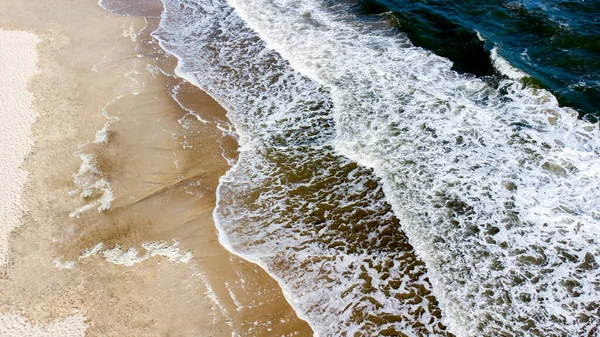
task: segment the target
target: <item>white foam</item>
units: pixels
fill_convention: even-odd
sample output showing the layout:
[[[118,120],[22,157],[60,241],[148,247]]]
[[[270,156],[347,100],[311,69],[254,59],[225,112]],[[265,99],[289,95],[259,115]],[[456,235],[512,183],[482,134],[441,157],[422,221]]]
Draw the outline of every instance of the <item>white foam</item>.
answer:
[[[485,42],[485,40],[481,34],[480,33],[480,32],[476,30],[475,33],[476,31],[476,35],[481,42]]]
[[[83,259],[85,259],[94,255],[100,252],[104,246],[104,244],[102,243],[98,243],[98,244],[91,248],[86,250],[78,259],[79,261]]]
[[[578,120],[574,110],[559,107],[555,98],[547,91],[524,88],[516,81],[502,81],[499,91],[479,80],[461,76],[452,71],[450,61],[410,45],[409,41],[360,27],[342,12],[333,14],[318,1],[252,1],[230,0],[242,18],[299,71],[331,89],[338,134],[335,144],[339,152],[374,170],[383,180],[386,194],[418,254],[426,261],[431,280],[452,332],[460,336],[521,333],[533,326],[544,333],[579,334],[598,320],[579,321],[579,317],[594,316],[593,309],[598,286],[592,270],[583,270],[584,256],[599,258],[598,238],[600,199],[600,182],[596,168],[600,165],[600,143],[597,126]],[[522,76],[497,59],[502,71],[515,78]]]
[[[213,322],[212,320],[213,326],[216,326],[218,322],[217,318],[219,312],[225,317],[230,317],[226,309],[221,302],[209,281],[204,273],[198,271],[194,275],[194,277],[199,277],[204,285],[205,285],[207,290],[205,291],[204,295],[211,300],[212,304],[211,310],[212,309]],[[231,319],[226,319],[225,321],[228,326],[233,329],[233,325]]]
[[[87,250],[79,257],[79,261],[90,257],[97,254],[101,254],[108,262],[129,267],[148,260],[157,256],[166,258],[169,261],[175,263],[187,263],[193,258],[190,251],[182,252],[177,241],[174,240],[172,246],[164,242],[147,242],[140,244],[146,253],[142,254],[137,248],[132,247],[125,251],[118,245],[111,249],[101,250],[104,246],[101,242],[92,248]]]
[[[62,270],[71,270],[75,268],[76,264],[74,261],[63,261],[63,257],[59,257],[61,258],[56,258],[54,261],[55,266],[59,269]]]
[[[107,122],[103,127],[103,128],[97,131],[95,135],[95,139],[94,142],[96,144],[108,144],[109,136],[109,130],[111,122]]]
[[[412,46],[408,40],[360,27],[341,11],[334,15],[319,1],[230,1],[239,11],[233,12],[222,0],[166,1],[161,26],[155,33],[162,47],[180,58],[176,73],[207,91],[226,108],[239,136],[240,155],[235,167],[220,182],[215,217],[222,244],[231,251],[262,266],[280,283],[288,300],[319,336],[360,333],[375,335],[392,328],[410,336],[444,334],[437,327],[440,319],[431,311],[430,295],[415,303],[401,299],[404,294],[430,290],[429,277],[452,330],[460,335],[511,335],[525,326],[519,317],[536,317],[536,329],[576,334],[595,324],[580,325],[572,319],[594,298],[594,274],[577,272],[577,266],[589,253],[598,257],[597,248],[582,244],[594,236],[598,216],[597,141],[597,127],[578,122],[575,111],[558,107],[555,98],[543,90],[522,89],[516,81],[502,81],[500,91],[481,81],[455,74],[449,61]],[[408,248],[396,248],[404,242],[385,199],[392,204],[419,255],[428,263],[428,275]],[[340,153],[374,170],[384,180],[385,200],[369,170],[353,167]],[[567,277],[581,277],[581,296],[571,296],[566,288]],[[368,314],[383,317],[402,315],[401,321],[381,324],[369,320]],[[298,74],[272,50],[277,50],[295,67],[329,90]],[[237,17],[238,13],[267,41],[269,48]],[[540,247],[550,268],[536,265]],[[551,315],[557,313],[567,318],[560,324]],[[528,304],[520,296],[533,296]],[[392,240],[389,249],[382,238]],[[564,261],[571,255],[576,262]]]
[[[129,37],[133,43],[137,41],[138,33],[135,29],[134,25],[132,22],[129,27],[124,29],[121,35],[123,37]],[[99,4],[102,8],[106,9],[102,3],[102,1],[100,1]]]
[[[226,281],[225,285],[227,289],[231,299],[232,299],[236,307],[236,310],[239,311],[244,308],[244,306],[240,304],[228,283]]]
[[[115,248],[102,252],[105,259],[109,262],[119,265],[123,265],[129,267],[134,265],[145,261],[149,259],[149,257],[147,254],[143,255],[139,255],[139,251],[135,248],[131,248],[126,251],[121,250],[120,246],[117,245]]]
[[[37,73],[37,56],[36,47],[40,40],[35,34],[25,32],[0,30],[0,153],[2,173],[0,175],[0,268],[7,262],[9,248],[8,243],[11,232],[20,225],[20,217],[23,211],[21,197],[27,176],[27,172],[22,167],[25,158],[33,145],[30,127],[35,122],[36,114],[31,108],[32,96],[27,89],[29,79]]]
[[[70,217],[80,217],[83,213],[96,208],[99,213],[107,210],[111,207],[114,197],[111,185],[101,171],[97,168],[95,155],[82,153],[78,151],[76,154],[81,159],[82,163],[77,173],[72,177],[75,184],[79,189],[79,194],[84,204],[69,214]],[[95,194],[94,193],[101,194],[92,200],[87,200]]]
[[[490,52],[490,59],[495,69],[501,74],[511,79],[516,80],[520,80],[529,75],[521,70],[514,67],[505,59],[500,56],[498,52],[498,48],[496,45]],[[487,42],[480,33],[479,31],[475,31],[477,36],[480,41]],[[523,53],[526,54],[526,51]]]
[[[335,335],[344,332],[376,335],[385,330],[396,329],[410,336],[422,334],[433,335],[440,333],[439,318],[434,312],[423,266],[412,254],[401,233],[388,230],[394,221],[390,208],[385,203],[380,188],[369,170],[351,168],[354,164],[335,154],[330,145],[335,134],[328,91],[295,72],[278,55],[267,49],[223,1],[202,1],[192,2],[166,1],[161,27],[154,35],[159,38],[161,46],[180,58],[176,74],[204,89],[226,108],[239,136],[240,155],[235,167],[221,180],[215,217],[222,244],[233,253],[258,264],[268,271],[281,285],[285,296],[301,318],[307,320],[317,335]],[[322,222],[313,225],[311,219],[298,217],[296,208],[307,215],[320,204],[314,199],[325,198],[337,212],[327,212]],[[362,234],[370,230],[367,241],[356,238],[344,242],[347,231]],[[399,322],[379,323],[375,316],[401,318]],[[298,171],[303,178],[291,180],[286,170]],[[315,191],[316,195],[295,194],[295,190]],[[365,212],[370,215],[358,220],[355,213]],[[374,289],[368,289],[368,276],[373,278]],[[402,300],[406,293],[415,294],[410,301]],[[249,196],[260,196],[257,201],[245,202]],[[388,251],[386,242],[400,247]]]
[[[519,80],[529,76],[529,75],[522,71],[512,66],[508,61],[501,57],[498,53],[498,48],[494,47],[491,51],[490,57],[493,65],[496,70],[500,73],[506,76],[511,79],[515,80]]]

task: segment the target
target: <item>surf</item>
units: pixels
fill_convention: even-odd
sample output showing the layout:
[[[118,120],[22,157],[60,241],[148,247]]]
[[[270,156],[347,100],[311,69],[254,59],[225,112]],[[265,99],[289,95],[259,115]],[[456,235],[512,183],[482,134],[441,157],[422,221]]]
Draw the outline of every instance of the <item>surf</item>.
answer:
[[[358,21],[343,4],[313,1],[272,1],[166,0],[159,29],[154,33],[163,48],[179,58],[177,74],[205,90],[225,107],[239,137],[240,154],[235,166],[221,181],[215,214],[222,244],[235,253],[262,266],[278,280],[291,304],[319,335],[367,334],[446,335],[449,331],[459,336],[539,334],[549,336],[592,334],[597,327],[598,266],[600,225],[600,143],[597,125],[579,119],[577,111],[560,105],[549,91],[527,87],[517,79],[503,79],[496,85],[452,70],[453,62],[416,46],[401,32]]]
[[[240,153],[235,165],[221,180],[215,214],[222,244],[231,251],[262,266],[280,283],[288,300],[302,318],[307,320],[317,335],[370,334],[447,335],[423,263],[416,256],[405,235],[398,228],[398,222],[385,198],[379,181],[370,169],[364,168],[335,152],[333,145],[336,135],[330,92],[320,84],[303,76],[266,45],[224,1],[166,1],[160,27],[154,34],[165,49],[179,58],[177,74],[205,90],[225,107],[239,137]]]
[[[448,60],[416,47],[403,35],[372,29],[357,22],[339,5],[328,7],[319,2],[262,1],[251,4],[230,0],[240,15],[266,42],[268,46],[278,51],[297,70],[328,88],[331,93],[337,133],[334,143],[337,152],[373,170],[382,181],[385,194],[418,256],[425,261],[433,289],[452,332],[461,335],[515,335],[531,333],[546,335],[580,335],[596,329],[597,259],[600,251],[597,242],[600,226],[598,214],[600,144],[597,125],[579,119],[576,110],[559,106],[555,97],[545,90],[525,87],[519,81],[504,79],[496,88],[479,79],[456,73]]]

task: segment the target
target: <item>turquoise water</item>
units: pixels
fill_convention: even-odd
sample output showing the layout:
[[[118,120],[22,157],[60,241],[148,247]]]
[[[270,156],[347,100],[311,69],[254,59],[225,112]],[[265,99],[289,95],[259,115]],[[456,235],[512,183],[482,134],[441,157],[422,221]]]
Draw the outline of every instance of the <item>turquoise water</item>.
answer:
[[[359,1],[358,11],[363,15],[388,13],[399,30],[406,33],[414,44],[430,50],[453,61],[455,70],[474,74],[478,76],[494,76],[495,72],[489,58],[491,48],[497,47],[499,54],[513,65],[532,76],[531,83],[548,89],[558,98],[561,104],[573,107],[583,115],[590,114],[600,117],[600,15],[600,1],[564,1],[554,0],[532,1],[470,1],[370,0]],[[486,42],[480,41],[476,32],[480,33]]]

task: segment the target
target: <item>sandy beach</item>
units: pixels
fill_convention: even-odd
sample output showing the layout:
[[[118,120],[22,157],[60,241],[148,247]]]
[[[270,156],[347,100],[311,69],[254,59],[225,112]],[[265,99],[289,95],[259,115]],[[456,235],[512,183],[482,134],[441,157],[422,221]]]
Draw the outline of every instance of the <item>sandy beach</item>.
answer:
[[[28,90],[28,82],[37,71],[37,54],[36,47],[40,40],[36,35],[29,32],[0,30],[0,104],[0,156],[3,162],[0,178],[0,196],[3,200],[0,204],[0,267],[4,273],[8,265],[9,239],[12,231],[20,226],[21,217],[26,210],[21,202],[21,198],[28,174],[22,167],[23,163],[33,144],[30,128],[35,121],[36,115],[32,108],[32,96]],[[21,315],[15,314],[0,314],[0,333],[5,336],[83,336],[86,328],[85,320],[82,315],[76,314],[68,317],[61,321],[44,326],[34,325]]]
[[[136,4],[144,16],[118,16],[105,11],[94,1],[29,1],[11,0],[0,3],[0,100],[0,135],[2,163],[0,218],[0,336],[306,336],[312,334],[309,325],[298,318],[275,281],[259,267],[229,253],[219,244],[212,217],[218,180],[229,168],[228,160],[235,160],[237,144],[234,133],[222,132],[231,127],[222,108],[199,89],[174,75],[176,60],[162,51],[150,34],[158,22],[159,8],[140,1]]]
[[[0,30],[0,44],[2,48],[0,52],[0,105],[2,109],[0,116],[0,156],[4,162],[3,173],[0,177],[0,194],[4,202],[0,206],[0,218],[3,222],[0,232],[0,264],[5,265],[7,260],[9,233],[18,226],[19,216],[22,209],[20,199],[27,176],[21,166],[32,145],[30,133],[30,128],[35,120],[35,114],[31,109],[32,98],[27,89],[28,80],[37,72],[37,57],[36,46],[39,41],[36,35],[24,32]]]

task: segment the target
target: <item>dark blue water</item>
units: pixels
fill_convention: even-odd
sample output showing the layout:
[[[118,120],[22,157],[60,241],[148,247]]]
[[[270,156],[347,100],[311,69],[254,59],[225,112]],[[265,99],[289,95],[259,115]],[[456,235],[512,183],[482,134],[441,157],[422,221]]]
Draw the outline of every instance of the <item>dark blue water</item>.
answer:
[[[499,54],[514,66],[532,76],[524,81],[529,85],[547,88],[556,95],[562,105],[570,106],[579,111],[580,115],[593,120],[600,116],[600,1],[523,0],[515,1],[489,0],[484,1],[466,0],[360,0],[359,12],[365,16],[386,14],[401,32],[406,33],[414,44],[433,51],[437,54],[448,58],[454,62],[454,69],[460,72],[493,78],[498,75],[492,66],[489,57],[491,48],[497,47]],[[485,43],[477,37],[476,30],[484,37]]]

